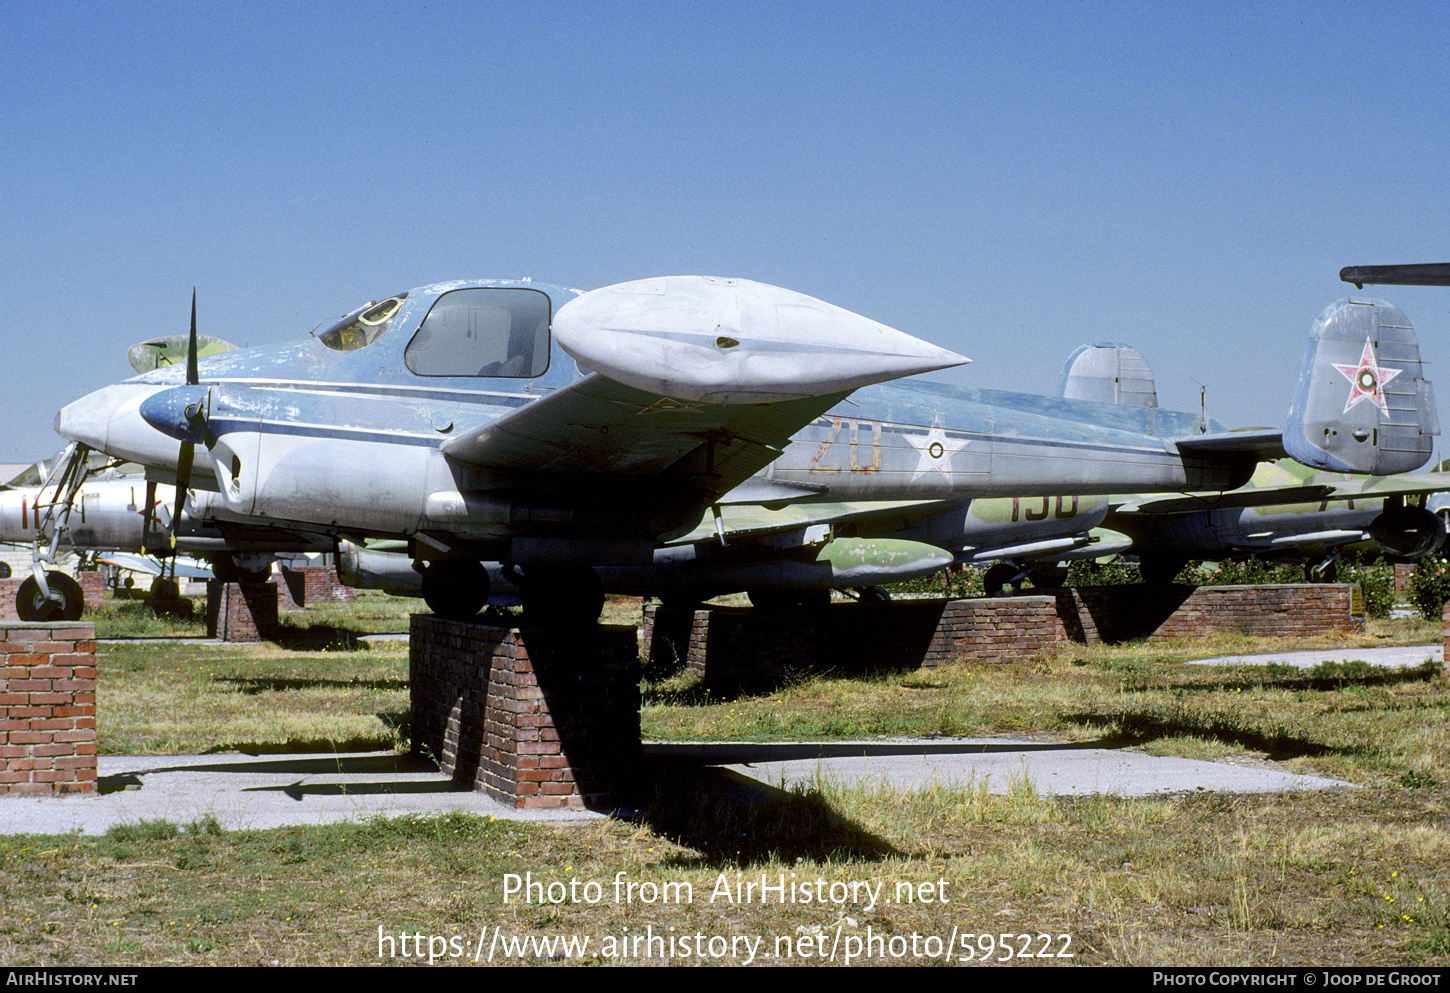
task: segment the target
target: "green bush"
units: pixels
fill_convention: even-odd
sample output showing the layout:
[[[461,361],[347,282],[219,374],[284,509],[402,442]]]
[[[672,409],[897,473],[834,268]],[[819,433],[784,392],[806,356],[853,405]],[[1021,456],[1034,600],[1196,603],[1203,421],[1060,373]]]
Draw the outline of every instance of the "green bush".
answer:
[[[1065,586],[1076,586],[1134,585],[1142,582],[1139,567],[1135,564],[1126,564],[1119,562],[1102,562],[1095,560],[1084,560],[1071,562]]]
[[[971,566],[966,566],[959,569],[951,568],[929,576],[887,585],[886,589],[894,595],[905,595],[954,598],[981,596],[984,590],[982,570]]]
[[[1407,592],[1410,600],[1426,620],[1437,621],[1441,619],[1444,604],[1450,597],[1450,563],[1442,556],[1425,556],[1420,561],[1410,581]]]
[[[1304,583],[1306,579],[1303,564],[1272,565],[1257,558],[1252,557],[1243,561],[1226,560],[1219,563],[1215,571],[1205,573],[1204,585],[1254,585]]]
[[[1372,566],[1360,564],[1340,564],[1338,581],[1346,583],[1358,583],[1362,590],[1366,615],[1375,618],[1387,618],[1395,602],[1395,586],[1393,566],[1382,564]]]

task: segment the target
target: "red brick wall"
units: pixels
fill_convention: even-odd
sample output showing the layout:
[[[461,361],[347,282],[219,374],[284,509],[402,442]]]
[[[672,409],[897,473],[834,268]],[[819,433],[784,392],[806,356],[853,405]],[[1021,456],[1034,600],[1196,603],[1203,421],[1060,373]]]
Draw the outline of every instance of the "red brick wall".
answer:
[[[1196,587],[1186,586],[1112,586],[1065,588],[1056,592],[1059,615],[1068,638],[1085,643],[1117,642],[1138,638],[1153,640],[1202,637],[1207,634],[1233,632],[1266,637],[1312,636],[1332,631],[1355,633],[1365,630],[1361,598],[1359,613],[1351,613],[1353,585],[1292,584],[1288,585]]]
[[[281,574],[282,581],[279,585],[279,607],[283,610],[297,610],[316,603],[350,602],[357,599],[357,591],[342,584],[333,568],[325,567],[310,567],[299,569],[282,569]]]
[[[0,691],[0,756],[5,761],[0,776],[0,792],[61,794],[95,792],[97,784],[97,753],[94,624],[78,622],[56,624],[11,622],[0,626],[0,648],[4,686]]]
[[[679,663],[728,693],[769,687],[790,667],[825,667],[845,671],[883,667],[935,666],[956,659],[1009,662],[1028,660],[1063,638],[1088,643],[1193,637],[1228,631],[1273,637],[1314,635],[1328,631],[1363,632],[1364,614],[1350,614],[1352,585],[1303,585],[1258,587],[1120,586],[1068,588],[1045,595],[957,600],[903,600],[890,603],[835,604],[823,611],[767,611],[743,608],[714,607],[680,610],[652,604],[645,607],[642,641],[644,658],[660,664]]]
[[[207,620],[208,636],[228,642],[253,642],[274,636],[278,625],[278,592],[276,583],[229,583],[214,580],[207,582]]]
[[[645,608],[642,642],[645,658],[658,662],[678,662],[728,693],[769,687],[791,668],[829,667],[840,671],[865,670],[879,667],[932,666],[963,658],[991,661],[1018,661],[1030,659],[1063,637],[1053,597],[1033,596],[1015,598],[906,600],[889,603],[834,604],[823,612],[804,610],[770,611],[748,608],[717,607],[679,610],[652,604]]]
[[[552,807],[609,807],[632,801],[640,742],[637,639],[634,628],[615,626],[564,626],[552,628],[511,628],[414,614],[411,627],[410,688],[412,702],[411,733],[413,752],[432,756],[453,779],[519,808]]]

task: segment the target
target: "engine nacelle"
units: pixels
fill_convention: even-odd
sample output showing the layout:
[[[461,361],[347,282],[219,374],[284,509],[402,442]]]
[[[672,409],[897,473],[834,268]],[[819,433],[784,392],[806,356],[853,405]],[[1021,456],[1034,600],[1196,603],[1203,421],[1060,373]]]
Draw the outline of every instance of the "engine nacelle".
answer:
[[[1411,558],[1419,557],[1434,551],[1444,542],[1445,536],[1444,524],[1436,514],[1418,507],[1397,506],[1388,508],[1373,521],[1368,529],[1370,536],[1377,546],[1388,554]]]

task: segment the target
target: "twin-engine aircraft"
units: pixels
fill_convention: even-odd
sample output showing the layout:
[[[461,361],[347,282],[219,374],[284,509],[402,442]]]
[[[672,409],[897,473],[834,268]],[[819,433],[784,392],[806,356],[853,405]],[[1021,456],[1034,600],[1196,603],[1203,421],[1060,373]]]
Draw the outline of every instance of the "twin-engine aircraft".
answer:
[[[967,362],[962,356],[800,293],[745,280],[681,276],[636,281],[584,292],[522,280],[439,283],[366,304],[302,343],[242,349],[148,372],[75,401],[59,413],[55,429],[77,445],[143,464],[153,480],[216,491],[211,505],[236,519],[332,539],[403,538],[434,612],[468,618],[488,600],[488,562],[496,562],[523,591],[526,613],[592,620],[601,603],[602,575],[643,575],[672,560],[703,590],[745,589],[776,601],[933,571],[965,550],[973,499],[1037,494],[1026,506],[1052,514],[1072,495],[1233,489],[1249,479],[1258,460],[1289,455],[1315,468],[1387,475],[1423,466],[1439,427],[1413,332],[1401,312],[1382,302],[1350,299],[1331,305],[1315,321],[1285,427],[1228,433],[1190,413],[1162,411],[1136,392],[1122,353],[1071,369],[1057,398],[946,386],[905,378]]]

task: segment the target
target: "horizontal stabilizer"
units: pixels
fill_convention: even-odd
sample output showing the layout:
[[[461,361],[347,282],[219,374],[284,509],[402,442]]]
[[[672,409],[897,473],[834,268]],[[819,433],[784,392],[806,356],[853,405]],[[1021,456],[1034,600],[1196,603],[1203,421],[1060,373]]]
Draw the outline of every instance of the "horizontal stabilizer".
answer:
[[[1236,454],[1251,457],[1256,460],[1265,461],[1281,458],[1286,454],[1283,444],[1283,431],[1276,429],[1244,429],[1178,438],[1175,443],[1181,452],[1221,455]]]
[[[1431,263],[1372,266],[1344,267],[1340,273],[1340,279],[1361,288],[1366,284],[1399,285],[1450,286],[1450,263]]]
[[[1380,301],[1349,298],[1326,307],[1314,324],[1283,436],[1284,451],[1303,464],[1330,471],[1386,475],[1416,470],[1429,460],[1439,425],[1431,385],[1423,376],[1417,341],[1408,319],[1397,308]]]
[[[1328,499],[1334,494],[1334,487],[1329,485],[1306,485],[1300,486],[1265,488],[1246,488],[1230,491],[1219,491],[1185,495],[1145,496],[1113,508],[1116,514],[1163,514],[1167,515],[1197,513],[1206,511],[1317,502]]]

